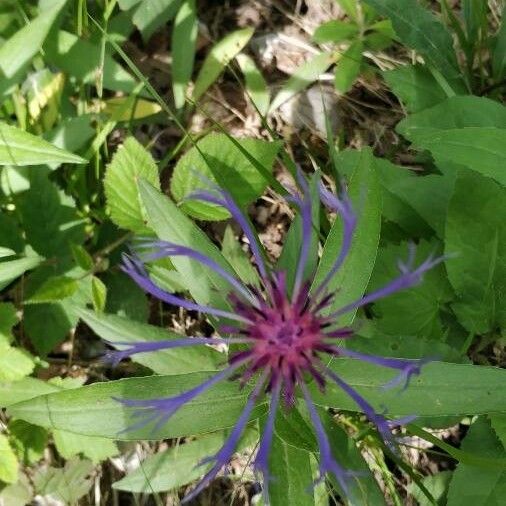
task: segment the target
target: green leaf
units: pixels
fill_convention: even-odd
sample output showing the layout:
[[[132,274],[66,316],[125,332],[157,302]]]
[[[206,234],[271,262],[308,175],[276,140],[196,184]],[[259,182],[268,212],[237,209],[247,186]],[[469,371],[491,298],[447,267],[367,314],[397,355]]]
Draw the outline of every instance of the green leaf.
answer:
[[[58,15],[67,2],[67,0],[57,0],[51,4],[51,8],[45,10],[36,18],[19,30],[0,47],[0,70],[7,78],[11,78],[18,74],[31,60],[40,50],[43,43]]]
[[[397,34],[403,43],[419,52],[424,58],[427,64],[434,66],[448,79],[459,79],[461,75],[453,45],[452,36],[445,26],[427,9],[421,6],[417,0],[364,0],[380,14],[390,18]]]
[[[0,407],[4,408],[10,405],[26,400],[46,394],[56,392],[60,390],[60,388],[41,380],[30,377],[26,377],[18,381],[12,383],[6,382],[0,382]]]
[[[27,271],[35,268],[41,263],[42,259],[37,256],[32,256],[15,260],[0,262],[0,290],[1,290]]]
[[[500,506],[506,494],[506,470],[487,469],[467,464],[460,463],[453,474],[448,493],[448,506]],[[484,418],[478,418],[470,428],[462,444],[462,450],[489,458],[506,458],[505,450],[490,427],[490,423]]]
[[[427,476],[421,480],[422,483],[431,494],[436,501],[438,505],[445,505],[447,496],[448,486],[452,477],[452,471],[443,471],[431,476]],[[419,506],[434,506],[433,502],[429,500],[422,490],[417,486],[415,482],[411,482],[408,486],[408,491],[418,502]]]
[[[66,31],[60,30],[53,33],[49,36],[44,47],[46,60],[57,68],[81,82],[95,84],[101,64],[101,43],[93,43]],[[107,51],[103,61],[103,73],[102,80],[104,88],[129,93],[133,92],[137,85],[136,80],[118,63],[114,59]]]
[[[13,256],[17,253],[15,251],[9,248],[0,247],[0,258],[11,257],[9,256]]]
[[[443,265],[439,265],[425,274],[423,281],[420,285],[389,296],[376,302],[373,308],[374,314],[380,317],[376,320],[376,325],[380,333],[384,332],[391,335],[424,337],[439,340],[444,333],[441,313],[444,309],[444,305],[452,298],[451,288],[446,278],[446,272]],[[391,244],[380,249],[369,287],[370,291],[377,290],[399,275],[399,271],[397,265],[399,260],[405,260],[408,255],[408,244],[403,243],[399,246]],[[431,254],[438,254],[438,244],[423,241],[418,244],[416,254],[415,265],[421,265]]]
[[[235,382],[223,382],[179,409],[165,426],[154,434],[152,425],[136,430],[126,430],[137,422],[132,416],[132,410],[115,401],[112,397],[127,398],[171,397],[197,386],[209,378],[209,373],[201,372],[186,374],[123,379],[118,381],[104,382],[42,396],[10,406],[9,413],[13,416],[47,428],[64,430],[78,434],[105,437],[118,440],[161,439],[200,434],[216,431],[232,426],[244,408],[249,389],[240,390]],[[254,411],[252,418],[256,418],[265,412],[264,406],[259,406]]]
[[[90,254],[86,250],[83,246],[77,245],[71,245],[71,249],[73,258],[77,266],[81,268],[84,271],[91,271],[94,266],[94,261]]]
[[[212,463],[200,466],[195,464],[218,452],[225,442],[225,432],[209,434],[189,442],[177,445],[167,450],[148,457],[141,463],[139,469],[135,470],[119,481],[113,484],[113,489],[139,493],[153,493],[167,491],[178,488],[199,478],[211,467]]]
[[[315,502],[314,495],[307,491],[313,480],[313,473],[310,459],[311,457],[310,453],[289,445],[283,440],[274,434],[269,459],[270,474],[273,478],[268,486],[270,502],[271,506],[283,506],[288,504],[291,506],[314,506]]]
[[[261,115],[265,116],[269,108],[270,96],[270,92],[267,84],[262,74],[255,64],[254,60],[246,54],[239,54],[235,57],[245,78],[245,82],[246,90],[251,100]]]
[[[157,166],[150,154],[136,139],[130,136],[117,151],[107,169],[104,182],[106,197],[112,220],[121,227],[132,230],[138,233],[147,233],[149,229],[145,226],[145,219],[139,199],[137,184],[140,177],[145,179],[156,188],[160,188]]]
[[[64,276],[59,277],[52,277],[48,278],[36,292],[23,302],[26,304],[51,303],[60,301],[68,297],[70,297],[77,291],[79,286],[77,280]]]
[[[158,28],[162,26],[176,15],[180,2],[179,0],[149,0],[148,2],[144,1],[140,2],[138,7],[133,14],[133,21],[134,23],[142,34],[144,40],[148,41],[151,36]]]
[[[107,290],[107,296],[105,312],[115,314],[129,318],[137,321],[144,322],[148,321],[149,311],[149,303],[145,293],[130,277],[121,272],[116,272],[109,270],[102,278]]]
[[[448,97],[428,69],[424,66],[418,64],[416,65],[406,65],[382,73],[388,85],[399,99],[403,102],[407,110],[414,113],[418,112],[444,101]]]
[[[174,102],[177,109],[181,109],[185,105],[186,93],[187,87],[192,75],[194,63],[198,30],[198,24],[196,4],[196,0],[184,0],[175,18],[172,36],[171,54],[172,56],[172,86],[174,97]]]
[[[218,249],[200,229],[169,199],[148,183],[141,179],[139,185],[141,200],[147,212],[148,224],[156,233],[160,239],[195,249],[213,260],[224,269],[233,273],[229,264]],[[193,260],[183,257],[172,257],[172,262],[186,284],[194,300],[201,304],[212,305],[219,308],[230,308],[225,296],[230,290],[229,285],[217,274],[212,270]]]
[[[363,45],[362,41],[358,40],[351,44],[349,48],[342,54],[335,67],[335,76],[334,83],[337,91],[344,94],[349,91],[359,74],[362,63],[362,59]]]
[[[315,81],[335,62],[337,56],[333,53],[322,52],[318,54],[299,66],[286,82],[278,93],[274,98],[270,106],[269,110],[270,114],[280,107],[284,103],[306,88]]]
[[[446,236],[445,253],[456,255],[447,261],[448,277],[458,297],[458,301],[452,306],[460,321],[470,332],[483,333],[506,324],[506,306],[503,299],[506,288],[506,223],[504,219],[506,212],[506,190],[493,181],[468,171],[462,171],[457,179],[453,196],[450,202],[446,227]]]
[[[52,163],[73,163],[77,164],[86,163],[86,160],[65,150],[61,149],[50,143],[21,129],[0,122],[0,165],[10,165],[17,166],[36,165]]]
[[[193,91],[192,98],[196,102],[217,79],[229,63],[247,44],[254,32],[254,28],[245,28],[228,34],[218,42],[214,46],[206,57],[197,77]]]
[[[12,420],[8,426],[11,443],[19,458],[26,464],[31,464],[35,463],[42,458],[48,439],[48,434],[46,430],[40,427],[28,423],[22,420]]]
[[[493,50],[492,61],[492,65],[495,79],[498,81],[502,79],[506,72],[506,6],[504,6],[502,13],[501,20],[501,24],[500,29],[497,35],[495,46]]]
[[[114,456],[118,454],[118,449],[115,443],[109,439],[99,437],[78,435],[67,431],[55,430],[53,434],[54,443],[60,455],[67,460],[76,456],[81,455],[90,459],[93,463],[97,464],[106,459]]]
[[[259,197],[267,187],[267,181],[243,155],[241,151],[235,145],[225,134],[212,133],[199,140],[196,145],[181,157],[175,167],[171,181],[171,191],[176,201],[182,201],[181,208],[198,219],[213,220],[225,219],[230,216],[227,210],[221,207],[194,200],[183,200],[194,191],[210,186],[199,176],[204,176],[230,192],[239,206],[244,207]],[[271,142],[255,139],[237,139],[237,142],[271,172],[277,154],[281,146],[281,142]]]
[[[7,483],[15,483],[18,479],[18,462],[15,454],[9,443],[8,439],[4,434],[0,434],[0,481]]]
[[[92,300],[95,311],[99,312],[103,312],[105,309],[107,297],[107,287],[98,277],[94,276],[92,278]]]
[[[421,417],[425,416],[438,417],[442,416],[496,413],[506,413],[506,392],[503,386],[506,379],[506,371],[492,367],[434,362],[425,366],[419,376],[412,379],[407,390],[401,393],[396,389],[385,390],[380,387],[396,376],[396,372],[354,360],[335,359],[331,364],[331,368],[368,400],[380,412],[386,407],[389,416],[408,416],[414,413]],[[340,389],[329,383],[324,394],[318,391],[316,387],[311,386],[314,401],[320,405],[355,411],[358,409],[353,401]]]
[[[158,374],[181,374],[192,372],[218,370],[218,364],[226,359],[224,355],[207,346],[199,345],[192,347],[178,348],[163,350],[151,353],[142,353],[132,356],[133,360],[151,369]],[[153,342],[164,340],[179,339],[184,336],[153,326],[115,315],[96,313],[82,309],[79,314],[84,322],[98,335],[112,344],[116,342],[131,343]],[[124,347],[117,344],[116,348],[123,349]]]
[[[18,323],[18,319],[15,306],[11,303],[5,302],[0,302],[0,344],[8,344],[12,342],[13,338],[12,332],[12,328]]]
[[[506,414],[496,414],[490,416],[491,424],[497,436],[500,440],[505,449],[506,447]]]
[[[30,189],[22,194],[18,201],[18,207],[22,220],[27,240],[36,252],[49,259],[60,258],[71,254],[71,245],[81,244],[85,240],[84,221],[77,211],[75,201],[48,179],[49,170],[39,167],[30,169],[29,179],[30,183]]]
[[[39,468],[33,476],[33,483],[38,494],[43,496],[48,495],[65,504],[76,504],[79,499],[88,493],[91,488],[93,483],[92,474],[94,467],[92,463],[87,460],[73,459],[66,462],[64,468],[45,467],[47,468]]]
[[[238,240],[235,238],[233,230],[231,226],[227,225],[224,234],[222,244],[222,253],[236,272],[239,278],[246,284],[258,286],[259,282],[259,278],[258,273],[252,264],[248,256],[242,248]]]
[[[362,296],[368,284],[375,260],[379,241],[381,218],[381,190],[374,167],[372,154],[370,150],[363,150],[360,154],[353,171],[349,187],[349,195],[353,202],[358,221],[351,248],[345,261],[328,285],[329,292],[336,291],[333,305],[326,310],[330,312],[349,303]],[[321,283],[332,267],[339,254],[342,242],[342,221],[337,217],[326,240],[313,285],[313,289]],[[339,320],[342,325],[348,325],[353,319],[355,315],[352,311]]]
[[[30,353],[20,348],[11,347],[7,344],[0,343],[0,381],[8,382],[19,380],[28,375],[31,374],[35,366],[34,361]]]
[[[325,43],[329,42],[338,43],[345,41],[354,39],[359,33],[358,26],[350,22],[338,20],[331,20],[320,25],[314,32],[313,37],[314,42],[319,43]]]

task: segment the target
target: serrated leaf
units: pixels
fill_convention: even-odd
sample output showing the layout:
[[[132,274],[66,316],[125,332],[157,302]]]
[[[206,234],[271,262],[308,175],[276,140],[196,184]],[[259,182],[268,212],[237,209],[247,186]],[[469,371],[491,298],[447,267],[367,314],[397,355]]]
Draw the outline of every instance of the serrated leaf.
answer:
[[[193,91],[192,98],[195,102],[199,99],[217,79],[229,63],[247,44],[254,32],[254,28],[245,28],[228,34],[214,45],[206,57],[197,77]]]
[[[0,47],[0,69],[7,78],[12,78],[26,66],[35,55],[39,52],[44,41],[58,15],[67,2],[67,0],[57,0],[51,4],[51,8],[46,9],[36,18],[19,30]]]
[[[453,474],[448,493],[448,506],[501,506],[506,493],[506,470],[484,469],[476,466],[460,463]],[[462,450],[489,458],[506,458],[506,451],[493,432],[488,421],[484,418],[478,418],[470,428],[462,444]]]
[[[0,434],[0,481],[7,483],[15,483],[18,479],[18,462],[15,454],[9,443],[8,439],[4,434]]]
[[[181,109],[185,104],[187,87],[192,75],[194,63],[198,30],[198,25],[196,0],[184,0],[175,18],[172,36],[172,86],[174,98],[174,102],[177,109]]]
[[[132,230],[138,233],[148,233],[145,223],[145,220],[139,200],[137,182],[140,177],[145,179],[156,188],[160,188],[157,166],[150,154],[139,142],[130,136],[117,151],[107,169],[104,181],[104,185],[108,206],[111,212],[111,217],[114,222],[121,227]]]
[[[31,297],[24,301],[25,304],[50,303],[57,302],[72,296],[78,289],[78,284],[77,280],[64,276],[59,277],[52,277],[47,279],[42,285]]]
[[[269,110],[270,114],[277,109],[284,103],[303,90],[319,78],[319,76],[327,70],[336,60],[336,55],[332,53],[320,53],[299,66],[286,82],[271,103]]]
[[[0,165],[24,166],[29,165],[38,165],[52,163],[70,163],[77,164],[88,163],[85,159],[59,148],[44,140],[20,129],[2,122],[0,122]]]
[[[194,191],[209,186],[198,176],[201,175],[213,181],[217,181],[218,185],[230,191],[238,205],[244,207],[260,196],[267,186],[267,182],[264,178],[225,134],[212,134],[206,136],[197,142],[198,147],[192,147],[176,164],[171,181],[171,191],[176,201],[182,201],[181,208],[198,219],[215,220],[225,219],[231,215],[223,208],[195,200],[182,200]],[[254,139],[237,139],[241,146],[254,156],[266,168],[271,172],[277,154],[281,146],[279,142],[270,142]]]
[[[504,219],[506,215],[506,190],[493,181],[469,171],[462,171],[455,184],[455,191],[450,201],[446,226],[445,253],[455,255],[446,264],[449,279],[459,299],[452,306],[463,326],[471,332],[483,333],[506,324],[506,307],[504,296],[506,289],[506,223]]]
[[[90,459],[95,465],[106,459],[114,456],[118,454],[118,449],[115,443],[109,439],[99,437],[78,435],[67,431],[55,430],[53,434],[54,443],[60,455],[67,460],[73,457],[81,455]]]
[[[224,355],[207,346],[196,346],[176,349],[161,350],[154,353],[137,354],[132,357],[134,361],[146,366],[159,374],[179,374],[207,370],[217,370],[219,363],[225,359]],[[95,313],[82,309],[79,313],[84,322],[99,336],[111,342],[127,342],[131,343],[148,342],[181,338],[181,335],[153,326],[115,315]],[[125,347],[119,345],[115,347],[121,349]]]

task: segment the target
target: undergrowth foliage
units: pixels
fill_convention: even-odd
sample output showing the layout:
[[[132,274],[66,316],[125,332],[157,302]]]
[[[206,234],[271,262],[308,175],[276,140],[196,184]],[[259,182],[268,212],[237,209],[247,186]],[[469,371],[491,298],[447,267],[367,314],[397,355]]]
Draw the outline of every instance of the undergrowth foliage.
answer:
[[[408,504],[459,506],[501,504],[506,490],[506,390],[504,332],[506,320],[506,109],[503,104],[506,68],[506,27],[501,0],[440,1],[438,10],[418,0],[338,0],[324,12],[313,1],[292,13],[264,1],[271,20],[290,19],[305,30],[295,45],[300,63],[288,72],[282,65],[282,44],[293,44],[294,37],[270,33],[272,22],[232,29],[215,3],[195,0],[76,0],[4,0],[0,10],[0,505],[24,506],[39,497],[62,504],[128,504],[147,500],[221,504],[321,505]],[[280,122],[302,115],[306,101],[311,105],[311,136],[280,137]],[[357,117],[374,120],[380,110],[382,134],[365,135]],[[165,58],[157,61],[151,52],[161,39]],[[275,59],[268,65],[265,47],[275,47]],[[159,83],[160,61],[171,68]],[[130,468],[132,446],[141,466]],[[239,119],[225,124],[231,110]]]

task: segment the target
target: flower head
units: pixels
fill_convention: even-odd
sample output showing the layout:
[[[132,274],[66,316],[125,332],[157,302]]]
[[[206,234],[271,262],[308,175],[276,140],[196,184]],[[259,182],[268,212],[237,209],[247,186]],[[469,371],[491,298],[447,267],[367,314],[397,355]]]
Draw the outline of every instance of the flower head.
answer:
[[[244,409],[225,444],[217,454],[205,460],[215,463],[186,500],[196,496],[217,474],[230,459],[255,405],[265,395],[270,395],[270,407],[254,464],[255,470],[263,475],[265,483],[269,479],[268,460],[277,409],[281,402],[289,408],[295,404],[297,396],[302,398],[314,427],[320,452],[320,479],[332,472],[345,494],[350,473],[332,455],[330,444],[307,385],[313,381],[323,391],[327,382],[333,382],[352,398],[358,407],[377,428],[379,433],[392,450],[396,450],[391,427],[406,420],[391,421],[376,411],[355,389],[328,367],[328,357],[345,356],[397,370],[398,374],[388,387],[403,383],[406,388],[411,376],[419,373],[426,360],[408,360],[379,357],[356,352],[339,345],[339,340],[353,337],[352,329],[335,324],[338,317],[397,291],[409,288],[420,282],[424,273],[439,262],[442,258],[429,258],[418,267],[414,266],[414,248],[410,253],[408,262],[399,264],[400,275],[384,287],[338,309],[334,309],[334,295],[328,292],[328,286],[349,252],[357,222],[350,200],[344,191],[338,197],[320,184],[320,197],[323,204],[338,215],[343,224],[342,249],[322,282],[316,285],[312,273],[307,280],[305,274],[310,249],[313,205],[309,187],[303,175],[299,173],[300,196],[295,190],[288,198],[300,211],[303,237],[292,290],[288,289],[286,273],[271,270],[249,222],[229,193],[213,185],[210,190],[194,192],[193,198],[225,207],[241,226],[248,241],[261,279],[261,288],[246,286],[234,275],[203,254],[185,246],[162,241],[145,241],[140,246],[141,256],[125,256],[123,269],[144,290],[162,301],[188,309],[202,312],[224,322],[218,331],[231,336],[228,340],[219,338],[188,338],[152,343],[128,344],[129,348],[117,352],[116,358],[121,359],[137,353],[175,347],[208,344],[239,343],[244,345],[240,351],[230,355],[227,367],[200,385],[175,397],[144,400],[116,399],[124,405],[135,410],[134,416],[139,420],[127,431],[153,422],[155,431],[163,426],[179,408],[219,382],[239,375],[241,383],[255,382]],[[171,256],[184,256],[202,264],[222,277],[232,287],[228,297],[232,311],[198,304],[162,290],[150,279],[143,262]]]

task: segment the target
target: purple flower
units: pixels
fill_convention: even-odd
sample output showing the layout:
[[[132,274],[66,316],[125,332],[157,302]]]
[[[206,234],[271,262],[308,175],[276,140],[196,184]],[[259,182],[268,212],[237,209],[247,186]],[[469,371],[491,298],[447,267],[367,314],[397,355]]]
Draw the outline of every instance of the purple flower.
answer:
[[[215,463],[194,490],[184,500],[192,499],[210,482],[230,459],[255,405],[265,395],[270,395],[270,407],[254,464],[255,470],[262,475],[266,484],[269,478],[268,461],[277,409],[282,401],[288,408],[294,405],[297,396],[302,398],[314,427],[320,452],[320,479],[332,472],[345,494],[347,489],[347,478],[353,474],[341,466],[333,456],[330,444],[306,383],[313,381],[324,391],[327,380],[333,382],[351,397],[358,407],[377,428],[388,447],[394,451],[396,447],[391,428],[408,420],[387,420],[384,414],[378,412],[352,387],[328,367],[328,357],[349,357],[397,370],[398,374],[386,387],[403,383],[406,388],[412,375],[419,374],[422,366],[428,360],[408,360],[367,355],[339,346],[337,340],[352,337],[352,329],[336,325],[337,317],[398,291],[412,287],[420,282],[424,273],[443,259],[430,257],[418,267],[414,267],[414,251],[412,247],[407,263],[399,263],[400,275],[385,286],[337,310],[331,309],[335,295],[328,293],[328,286],[350,249],[357,221],[350,201],[344,190],[338,197],[320,184],[320,197],[324,205],[338,214],[343,223],[342,250],[327,275],[318,286],[313,279],[305,279],[305,270],[310,248],[313,205],[307,181],[300,173],[298,179],[302,194],[292,192],[288,199],[300,209],[303,241],[295,274],[293,290],[289,293],[285,273],[272,270],[265,259],[249,221],[236,204],[229,193],[215,186],[208,191],[200,190],[190,197],[225,207],[241,226],[248,241],[262,281],[262,289],[246,285],[205,255],[188,247],[161,241],[143,242],[140,247],[142,257],[125,255],[123,269],[144,290],[160,300],[191,310],[195,310],[226,321],[220,329],[221,333],[233,335],[228,339],[187,338],[149,343],[122,343],[129,348],[111,354],[113,359],[119,360],[140,353],[181,346],[227,343],[244,343],[246,348],[230,356],[228,367],[198,386],[175,397],[145,400],[115,399],[135,411],[133,415],[139,421],[126,430],[137,429],[149,423],[154,424],[154,430],[160,429],[179,408],[219,382],[232,376],[241,378],[241,385],[254,380],[255,384],[244,409],[228,439],[218,453],[205,461]],[[232,311],[199,304],[163,291],[150,278],[142,262],[171,256],[185,256],[204,265],[222,277],[232,287],[228,297]]]

